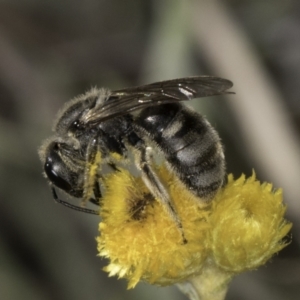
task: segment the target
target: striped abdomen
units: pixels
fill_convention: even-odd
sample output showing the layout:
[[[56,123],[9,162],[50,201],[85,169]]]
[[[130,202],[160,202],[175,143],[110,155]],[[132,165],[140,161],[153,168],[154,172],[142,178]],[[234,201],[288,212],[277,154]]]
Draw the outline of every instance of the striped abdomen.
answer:
[[[225,164],[223,150],[218,134],[212,127],[204,117],[185,106],[172,103],[149,108],[143,110],[136,119],[134,123],[137,131],[143,131],[150,139],[156,143],[164,155],[169,165],[186,187],[200,197],[207,199],[212,198],[223,183],[225,174]]]

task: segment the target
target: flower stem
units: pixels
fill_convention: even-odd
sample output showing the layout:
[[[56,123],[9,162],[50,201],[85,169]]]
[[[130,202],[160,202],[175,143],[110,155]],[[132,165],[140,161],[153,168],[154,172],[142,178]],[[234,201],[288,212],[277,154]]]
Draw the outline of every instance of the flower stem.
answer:
[[[208,260],[204,266],[201,273],[196,276],[191,278],[185,282],[177,284],[178,288],[192,300],[221,300],[225,299],[226,294],[228,287],[228,285],[232,278],[233,274],[222,270],[215,265],[212,260]]]

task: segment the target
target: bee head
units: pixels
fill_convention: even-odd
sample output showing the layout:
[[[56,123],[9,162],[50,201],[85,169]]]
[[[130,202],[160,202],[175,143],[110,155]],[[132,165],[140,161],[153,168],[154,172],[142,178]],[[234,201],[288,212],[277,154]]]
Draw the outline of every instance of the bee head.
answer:
[[[74,156],[74,150],[67,144],[62,142],[58,139],[50,141],[46,141],[39,151],[40,157],[44,165],[44,174],[54,186],[64,191],[70,195],[77,198],[81,198],[83,195],[83,182],[82,173],[77,170],[74,170],[72,165],[75,163],[76,157],[76,153]],[[78,170],[81,167],[77,165]]]

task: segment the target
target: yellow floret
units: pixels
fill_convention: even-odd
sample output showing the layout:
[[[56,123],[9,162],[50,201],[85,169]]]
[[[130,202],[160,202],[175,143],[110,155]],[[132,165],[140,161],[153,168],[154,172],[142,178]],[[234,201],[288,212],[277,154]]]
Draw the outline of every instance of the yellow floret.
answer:
[[[160,202],[153,199],[149,192],[140,179],[132,176],[129,172],[123,170],[120,172],[111,174],[106,180],[107,189],[101,212],[102,222],[100,226],[101,235],[98,239],[100,255],[110,258],[111,264],[105,269],[111,274],[130,279],[129,287],[133,287],[141,278],[151,283],[166,285],[180,280],[200,271],[203,262],[208,254],[208,248],[206,242],[209,230],[207,220],[209,210],[201,209],[197,206],[198,199],[178,185],[174,185],[168,173],[164,170],[161,174],[170,185],[170,191],[174,201],[176,211],[180,217],[188,244],[183,244],[182,237],[175,223],[165,211]]]
[[[234,180],[232,175],[229,176],[226,188],[213,200],[212,213],[209,221],[211,226],[211,245],[216,263],[224,269],[234,272],[240,272],[256,268],[260,265],[264,264],[273,254],[281,250],[287,244],[281,240],[287,234],[291,228],[291,224],[284,219],[284,214],[286,209],[282,202],[282,189],[274,191],[272,185],[267,183],[261,184],[256,179],[254,174],[246,180],[243,174],[239,179]]]

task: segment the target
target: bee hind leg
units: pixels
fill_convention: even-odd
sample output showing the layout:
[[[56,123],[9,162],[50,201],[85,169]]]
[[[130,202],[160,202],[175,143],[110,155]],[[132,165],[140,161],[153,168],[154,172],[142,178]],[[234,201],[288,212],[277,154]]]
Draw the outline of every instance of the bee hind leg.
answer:
[[[151,166],[153,164],[151,154],[151,147],[147,147],[143,145],[139,147],[138,152],[137,166],[141,170],[142,178],[152,195],[160,201],[167,213],[176,224],[177,227],[181,234],[183,243],[187,243],[183,230],[182,224],[180,218],[179,218],[173,205],[168,192],[156,173]]]

